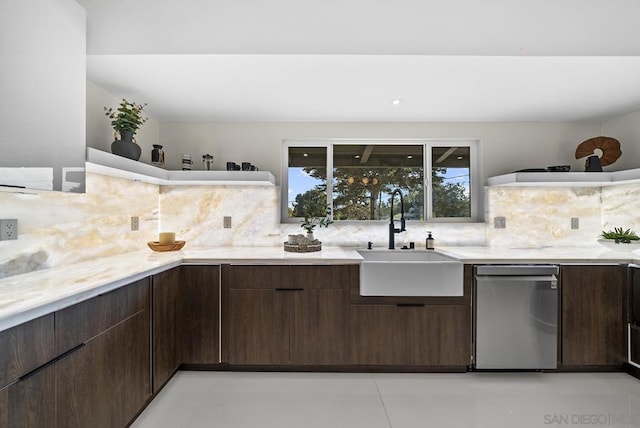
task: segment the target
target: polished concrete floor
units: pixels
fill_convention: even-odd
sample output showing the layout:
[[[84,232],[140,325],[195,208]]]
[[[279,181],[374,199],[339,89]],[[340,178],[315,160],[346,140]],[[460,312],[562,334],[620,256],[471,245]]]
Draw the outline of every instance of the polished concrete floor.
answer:
[[[475,373],[453,374],[379,374],[202,372],[180,371],[176,375],[134,423],[132,427],[164,427],[285,428],[344,427],[382,428],[429,427],[448,428],[480,427],[484,428],[573,427],[640,427],[640,380],[621,373]]]

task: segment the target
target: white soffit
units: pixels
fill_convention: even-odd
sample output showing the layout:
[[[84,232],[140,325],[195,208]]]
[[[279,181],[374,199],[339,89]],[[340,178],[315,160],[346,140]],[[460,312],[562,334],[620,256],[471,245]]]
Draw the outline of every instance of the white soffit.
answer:
[[[614,117],[640,108],[640,57],[510,57],[454,56],[375,55],[89,55],[87,61],[87,78],[113,94],[148,103],[148,113],[161,121],[473,121],[487,122],[514,121],[586,121]],[[391,101],[398,98],[403,101],[396,107]]]

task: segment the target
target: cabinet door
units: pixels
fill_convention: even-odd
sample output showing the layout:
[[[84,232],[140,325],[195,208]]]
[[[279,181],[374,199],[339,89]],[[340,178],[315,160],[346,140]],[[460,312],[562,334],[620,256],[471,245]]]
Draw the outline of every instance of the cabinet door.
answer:
[[[89,341],[83,346],[56,362],[56,412],[57,426],[66,428],[75,427],[125,427],[144,405],[151,394],[150,367],[150,349],[149,312],[144,310]]]
[[[228,358],[230,364],[289,364],[289,347],[290,339],[289,335],[290,303],[289,291],[280,291],[272,289],[229,289],[228,294]]]
[[[291,364],[313,364],[317,365],[346,364],[350,363],[349,339],[348,335],[349,323],[349,289],[307,289],[289,292],[291,299],[291,357]]]
[[[605,365],[621,365],[626,359],[625,317],[624,302],[625,287],[622,267],[615,265],[584,265],[580,266],[562,266],[562,364],[574,366]]]
[[[45,364],[55,358],[54,333],[54,317],[52,313],[0,332],[0,388],[14,382],[20,377]]]
[[[175,372],[179,365],[176,355],[175,339],[176,335],[176,300],[178,296],[180,281],[180,268],[175,268],[153,276],[153,386],[154,392],[159,391]]]
[[[429,305],[422,307],[409,308],[409,321],[411,364],[434,366],[468,366],[471,362],[471,320],[470,307],[465,305]]]
[[[408,321],[405,308],[400,308],[395,305],[353,305],[350,309],[350,321],[349,334],[351,345],[352,363],[362,365],[405,365],[410,362],[408,333]]]
[[[183,266],[180,268],[181,282],[177,302],[176,315],[177,319],[176,348],[178,362],[185,364],[215,364],[219,362],[219,284],[220,270],[219,266]]]
[[[53,363],[23,379],[0,390],[0,427],[8,427],[41,428],[51,427],[55,417],[55,371]]]

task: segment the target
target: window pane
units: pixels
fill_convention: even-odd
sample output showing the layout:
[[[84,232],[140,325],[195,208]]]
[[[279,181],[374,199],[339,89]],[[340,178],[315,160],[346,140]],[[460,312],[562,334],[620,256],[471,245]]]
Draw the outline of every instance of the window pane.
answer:
[[[470,182],[470,147],[432,147],[432,190],[433,218],[471,217]]]
[[[327,147],[289,147],[288,180],[288,217],[325,217],[327,206]]]
[[[406,218],[418,220],[423,219],[424,190],[423,179],[423,145],[339,145],[333,145],[333,212],[334,220],[374,220],[389,219],[390,210],[389,203],[390,194],[396,187],[402,191]],[[400,204],[394,205],[394,217],[400,217]]]

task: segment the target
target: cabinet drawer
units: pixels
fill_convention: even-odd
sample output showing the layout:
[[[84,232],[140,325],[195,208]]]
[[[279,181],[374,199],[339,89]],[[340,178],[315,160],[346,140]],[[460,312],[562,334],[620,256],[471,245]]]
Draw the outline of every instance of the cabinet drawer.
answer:
[[[359,269],[359,265],[237,265],[223,266],[223,283],[230,289],[276,289],[280,288],[329,289],[349,289],[353,280],[357,281]]]
[[[359,273],[359,265],[304,265],[302,266],[291,266],[289,272],[291,282],[290,286],[295,288],[316,289],[342,289],[349,290],[352,282],[357,282]]]
[[[1,332],[0,333],[0,388],[16,380],[20,377],[35,369],[56,357],[54,343],[54,317],[52,313]]]
[[[149,302],[149,279],[144,279],[105,294],[56,312],[55,314],[56,330],[55,328],[57,354],[61,354],[78,345],[87,341],[114,326],[145,308]]]
[[[224,284],[231,289],[267,289],[288,288],[287,271],[288,266],[274,265],[226,265],[223,266]]]

